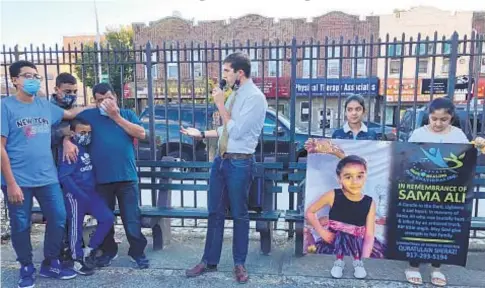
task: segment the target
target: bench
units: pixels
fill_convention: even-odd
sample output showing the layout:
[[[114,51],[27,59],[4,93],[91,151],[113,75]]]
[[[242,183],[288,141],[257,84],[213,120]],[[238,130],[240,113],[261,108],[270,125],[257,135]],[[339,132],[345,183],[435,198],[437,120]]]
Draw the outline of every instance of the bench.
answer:
[[[285,211],[284,215],[283,215],[286,222],[295,224],[295,256],[303,256],[303,239],[304,217],[304,199],[306,170],[306,158],[300,158],[298,162],[293,162],[289,163],[289,168],[291,171],[288,176],[288,180],[290,181],[290,186],[287,188],[291,198],[295,194],[297,194],[297,209],[289,210]],[[473,181],[474,191],[475,207],[475,211],[472,216],[470,229],[475,233],[478,231],[485,231],[485,217],[478,217],[478,201],[485,198],[485,192],[480,192],[480,187],[485,187],[485,166],[478,166],[476,169],[476,174]]]
[[[140,204],[142,190],[151,190],[151,205],[140,205],[143,228],[152,228],[153,250],[161,250],[170,241],[171,235],[170,218],[185,219],[208,219],[209,214],[207,208],[191,207],[172,207],[171,202],[172,191],[182,192],[187,191],[208,191],[209,187],[207,183],[210,176],[209,169],[213,163],[207,162],[178,162],[175,158],[167,156],[160,161],[137,161],[140,195]],[[250,211],[249,215],[250,221],[256,221],[256,231],[260,233],[261,254],[267,255],[271,252],[272,234],[272,222],[276,222],[280,217],[281,211],[274,210],[275,193],[281,193],[283,189],[275,184],[283,179],[283,163],[275,163],[275,158],[265,158],[265,163],[255,163],[257,172],[255,178],[265,179],[262,183],[264,192],[262,210],[258,212]],[[32,214],[41,214],[40,207],[33,207]],[[228,212],[225,219],[233,219]],[[114,210],[116,216],[120,215],[119,210]],[[197,183],[189,185],[188,181]],[[198,185],[197,182],[206,182]],[[149,182],[143,181],[148,178]]]

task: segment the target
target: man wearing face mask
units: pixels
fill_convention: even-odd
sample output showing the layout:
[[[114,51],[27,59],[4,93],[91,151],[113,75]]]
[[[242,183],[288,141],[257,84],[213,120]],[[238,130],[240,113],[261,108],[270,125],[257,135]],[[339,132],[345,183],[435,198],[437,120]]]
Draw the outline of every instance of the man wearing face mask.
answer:
[[[268,105],[265,96],[250,78],[251,64],[247,55],[238,52],[230,55],[223,62],[223,78],[234,90],[225,103],[224,93],[219,87],[215,87],[212,93],[215,103],[223,121],[223,125],[216,130],[202,132],[194,128],[182,128],[181,133],[200,139],[208,137],[213,138],[218,138],[218,156],[214,159],[209,182],[208,203],[209,216],[205,248],[201,262],[193,268],[186,271],[187,277],[195,277],[207,272],[215,271],[220,260],[224,230],[225,206],[225,198],[229,197],[230,209],[234,221],[233,236],[233,250],[234,272],[237,282],[246,283],[249,277],[244,265],[248,251],[249,235],[248,193],[252,180],[252,170],[254,162],[254,154],[263,126]]]
[[[65,110],[70,110],[75,106],[77,98],[77,91],[78,91],[76,78],[72,74],[66,73],[60,73],[56,78],[55,93],[51,95],[50,99],[53,104]],[[57,165],[59,165],[58,152],[62,145],[63,138],[71,134],[69,121],[62,121],[57,125],[52,126],[52,138],[51,143],[53,151],[54,158]],[[72,149],[76,146],[72,145]]]
[[[93,275],[96,264],[96,250],[101,244],[114,223],[114,215],[96,191],[95,184],[94,169],[88,149],[91,142],[91,126],[85,121],[76,119],[72,121],[70,127],[74,135],[71,141],[78,148],[79,156],[76,162],[69,163],[65,161],[61,162],[59,168],[59,179],[62,185],[66,204],[69,233],[69,244],[74,262],[73,268],[79,275]],[[95,232],[86,248],[82,249],[83,222],[84,216],[88,213],[93,216],[96,220],[98,224]]]
[[[8,97],[1,100],[1,187],[8,201],[8,207],[12,236],[12,244],[17,255],[17,259],[21,265],[18,287],[33,287],[35,269],[33,265],[32,247],[30,242],[31,208],[33,204],[33,197],[35,196],[47,221],[44,245],[44,254],[45,260],[41,263],[40,276],[58,279],[70,279],[75,277],[76,273],[70,269],[63,268],[59,260],[60,253],[66,219],[66,212],[62,192],[60,188],[55,165],[51,149],[51,126],[57,124],[63,119],[72,119],[84,109],[78,108],[63,110],[42,97],[37,97],[41,84],[42,77],[38,74],[36,66],[32,63],[27,61],[18,61],[11,64],[9,68],[10,77],[17,91],[15,97]]]
[[[92,162],[95,168],[96,187],[97,191],[111,210],[115,209],[116,198],[118,201],[121,217],[130,246],[128,254],[140,269],[149,268],[149,261],[145,256],[144,251],[147,241],[141,230],[141,216],[138,201],[139,190],[135,159],[134,139],[145,139],[145,130],[137,116],[132,110],[118,108],[116,100],[116,95],[110,84],[100,83],[93,87],[93,94],[98,108],[89,109],[78,115],[78,119],[84,120],[92,126],[92,140],[89,150]],[[100,248],[104,254],[97,259],[97,267],[109,266],[117,256],[118,246],[114,239],[114,230],[112,227]]]
[[[78,91],[76,78],[71,74],[63,72],[59,74],[56,79],[55,93],[52,94],[50,99],[53,104],[65,110],[72,109],[75,105],[77,98],[77,91]],[[62,148],[63,140],[65,136],[71,135],[72,131],[70,129],[70,121],[63,120],[58,124],[52,126],[51,145],[54,159],[58,167],[64,159],[61,159],[63,154],[59,153]],[[69,249],[68,235],[67,232],[69,229],[69,221],[66,224],[66,231],[61,251],[61,260],[65,266],[71,266],[73,263],[71,257],[72,253]],[[70,142],[65,145],[77,154],[77,147]],[[69,165],[70,161],[68,161]]]

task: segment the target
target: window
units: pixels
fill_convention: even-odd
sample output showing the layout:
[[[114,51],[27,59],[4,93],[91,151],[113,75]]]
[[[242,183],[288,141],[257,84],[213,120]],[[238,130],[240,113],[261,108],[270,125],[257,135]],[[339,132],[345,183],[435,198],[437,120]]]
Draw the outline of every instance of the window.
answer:
[[[366,60],[363,51],[364,50],[362,46],[358,47],[357,48],[357,53],[355,53],[355,47],[352,47],[351,55],[349,56],[354,57],[358,57],[356,62],[355,58],[351,59],[352,63],[351,66],[352,68],[351,77],[355,77],[353,76],[356,75],[356,77],[367,77]],[[355,64],[357,62],[357,68],[355,72]]]
[[[273,135],[275,131],[276,127],[276,122],[274,118],[269,116],[267,116],[264,122],[263,133],[267,135]]]
[[[223,68],[223,62],[227,56],[233,53],[234,51],[231,49],[223,48],[221,51],[221,74],[223,69],[222,66]]]
[[[429,44],[424,43],[420,43],[419,45],[414,44],[415,48],[414,53],[416,55],[423,55],[432,54],[433,52],[433,43],[427,43]]]
[[[54,78],[53,74],[52,73],[48,73],[47,76],[47,80],[53,80]]]
[[[276,106],[275,104],[269,104],[269,107],[275,110],[277,109],[275,108],[277,108],[278,112],[278,116],[285,115],[287,114],[286,107],[286,105],[282,104],[278,104],[277,107]]]
[[[443,58],[443,62],[441,68],[441,73],[446,74],[448,74],[449,69],[450,59],[448,58]]]
[[[310,117],[309,102],[301,102],[300,105],[300,121],[303,122],[309,122]]]
[[[428,72],[428,65],[429,59],[427,58],[420,58],[419,61],[418,66],[418,70],[419,74],[427,74]]]
[[[451,54],[451,44],[449,43],[444,43],[442,44],[443,54],[447,55]]]
[[[337,78],[339,77],[340,69],[340,59],[334,59],[340,57],[340,47],[327,47],[327,58],[329,58],[327,61],[327,78]]]
[[[251,62],[251,77],[259,77],[259,62],[257,61],[253,61],[258,59],[257,51],[256,49],[252,49],[249,51],[249,55]]]
[[[318,62],[317,58],[318,56],[318,48],[314,46],[311,50],[310,47],[306,47],[304,51],[304,58],[307,58],[307,60],[303,60],[303,73],[302,77],[304,78],[308,78],[312,77],[313,78],[317,78],[317,74]],[[310,71],[310,66],[312,66],[311,69],[311,74]]]
[[[406,133],[412,131],[412,121],[413,113],[409,111],[406,111],[403,116],[401,120],[401,122],[399,126],[399,131]]]
[[[400,60],[396,59],[391,59],[390,61],[389,74],[399,74],[400,72]]]
[[[204,54],[205,51],[193,50],[194,51],[188,52],[188,60],[193,61],[193,69],[194,69],[193,73],[193,77],[195,78],[199,78],[203,76],[203,68]],[[190,77],[192,77],[192,63],[190,61],[189,65]],[[193,55],[193,57],[190,56]]]
[[[269,61],[269,76],[274,77],[281,77],[282,75],[282,68],[283,61],[280,59],[283,59],[283,48],[278,48],[280,49],[272,48],[270,52],[270,59],[273,60],[279,60],[277,61]]]
[[[151,56],[152,67],[151,65],[152,80],[153,79],[157,79],[158,77],[158,71],[157,64],[155,64],[157,61],[157,56],[156,52],[153,52]],[[144,76],[146,80],[148,76],[147,70],[147,66],[145,63],[144,68]],[[146,55],[144,52],[142,55],[142,59],[146,64]]]
[[[167,64],[167,68],[166,75],[167,79],[178,79],[178,64],[177,66],[178,58],[178,52],[176,51],[165,51],[165,60]]]
[[[397,57],[402,56],[402,44],[396,44],[392,43],[394,44],[390,44],[388,48],[388,56],[391,57]]]

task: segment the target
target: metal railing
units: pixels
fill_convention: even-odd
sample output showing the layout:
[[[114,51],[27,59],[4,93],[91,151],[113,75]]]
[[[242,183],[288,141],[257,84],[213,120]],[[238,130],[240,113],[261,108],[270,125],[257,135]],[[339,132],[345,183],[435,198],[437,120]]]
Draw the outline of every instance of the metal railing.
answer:
[[[183,161],[210,161],[215,151],[215,142],[192,141],[178,132],[180,126],[194,126],[205,130],[220,125],[219,117],[214,115],[215,109],[210,95],[212,88],[222,77],[222,60],[233,51],[242,51],[250,56],[252,79],[266,95],[270,106],[256,154],[259,161],[267,157],[276,157],[279,162],[295,162],[306,155],[302,145],[308,137],[329,137],[332,131],[344,123],[343,102],[349,94],[360,94],[365,98],[367,109],[366,122],[381,136],[394,133],[397,139],[405,141],[405,136],[419,125],[417,116],[433,98],[447,96],[454,100],[462,114],[468,116],[463,128],[471,137],[485,132],[485,77],[484,36],[472,33],[470,37],[454,34],[449,37],[441,37],[436,33],[430,36],[419,35],[394,37],[359,39],[329,38],[299,42],[294,39],[290,42],[266,42],[196,43],[165,42],[161,47],[148,44],[139,47],[118,45],[102,46],[99,51],[95,45],[72,47],[30,47],[22,49],[3,47],[0,58],[1,90],[2,96],[13,95],[14,89],[9,83],[8,66],[16,60],[28,60],[37,65],[38,70],[45,78],[43,89],[47,98],[53,91],[56,75],[64,71],[76,75],[81,85],[79,94],[83,103],[89,104],[92,97],[90,90],[93,84],[103,81],[110,82],[118,95],[119,105],[137,112],[147,130],[148,139],[137,144],[137,159],[159,160],[164,155],[176,156]],[[296,209],[294,194],[276,196],[275,209]],[[179,206],[186,206],[189,199],[196,208],[201,196],[197,191],[180,191]],[[185,192],[193,192],[193,198],[184,198]],[[153,203],[142,195],[143,204]]]

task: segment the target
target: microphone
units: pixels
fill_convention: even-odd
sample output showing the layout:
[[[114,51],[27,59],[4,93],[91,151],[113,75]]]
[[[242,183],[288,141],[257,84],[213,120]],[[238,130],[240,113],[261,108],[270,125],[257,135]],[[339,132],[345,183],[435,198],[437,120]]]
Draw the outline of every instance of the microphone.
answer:
[[[227,83],[225,79],[222,79],[219,84],[220,89],[223,90]]]

